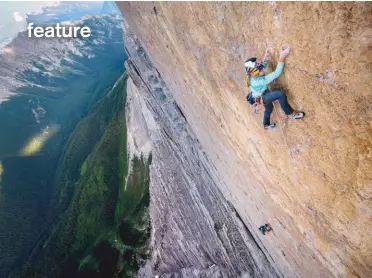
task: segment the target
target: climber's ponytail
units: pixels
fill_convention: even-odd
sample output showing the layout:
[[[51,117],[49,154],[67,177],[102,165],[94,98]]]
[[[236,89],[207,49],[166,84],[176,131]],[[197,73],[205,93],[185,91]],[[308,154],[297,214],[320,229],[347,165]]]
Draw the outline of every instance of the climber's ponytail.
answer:
[[[246,87],[249,88],[250,84],[249,77],[249,75],[246,75],[245,78]]]

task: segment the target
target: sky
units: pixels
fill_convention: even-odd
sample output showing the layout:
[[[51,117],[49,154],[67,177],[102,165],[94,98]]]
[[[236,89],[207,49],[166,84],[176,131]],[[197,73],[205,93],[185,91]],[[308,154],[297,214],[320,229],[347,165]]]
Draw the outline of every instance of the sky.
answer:
[[[0,2],[0,49],[9,44],[14,37],[21,31],[26,29],[27,24],[26,22],[27,14],[34,13],[40,14],[39,20],[45,20],[50,19],[52,15],[71,10],[70,14],[76,11],[76,15],[86,12],[88,14],[96,14],[102,6],[103,2],[73,2],[51,1],[45,1],[29,2],[23,1],[25,2]],[[44,16],[41,16],[42,12]],[[32,18],[36,20],[36,17]]]
[[[26,25],[26,13],[30,13],[33,12],[37,13],[42,12],[42,7],[57,5],[60,1],[40,1],[36,2],[0,2],[0,48],[4,46],[10,42],[12,38],[16,36],[18,32],[25,29]]]

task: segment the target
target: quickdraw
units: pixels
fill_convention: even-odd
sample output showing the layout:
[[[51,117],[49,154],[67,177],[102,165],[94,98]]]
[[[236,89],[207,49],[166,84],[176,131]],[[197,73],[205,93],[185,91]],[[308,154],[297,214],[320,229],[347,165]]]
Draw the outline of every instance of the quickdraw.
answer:
[[[260,105],[264,106],[263,100],[262,96],[260,97],[255,98],[255,103],[253,105],[255,113],[255,114],[259,114],[259,107]]]

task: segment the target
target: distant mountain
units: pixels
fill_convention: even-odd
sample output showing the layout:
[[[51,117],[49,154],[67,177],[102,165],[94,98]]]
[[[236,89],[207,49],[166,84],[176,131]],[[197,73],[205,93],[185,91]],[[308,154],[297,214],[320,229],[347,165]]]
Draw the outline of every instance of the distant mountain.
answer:
[[[0,57],[0,202],[0,277],[6,277],[11,270],[23,264],[37,244],[42,241],[52,222],[56,220],[50,218],[50,204],[55,189],[54,185],[60,161],[71,133],[81,119],[85,117],[109,91],[124,71],[124,62],[126,58],[122,36],[121,20],[114,16],[99,15],[95,16],[85,16],[81,23],[90,27],[93,35],[86,39],[30,39],[25,32],[21,32],[4,50]],[[78,172],[81,165],[77,165]]]
[[[112,88],[78,124],[69,139],[60,161],[54,185],[53,200],[50,209],[54,215],[54,222],[48,233],[43,234],[20,271],[13,272],[10,277],[24,278],[33,277],[87,277],[91,278],[98,277],[106,278],[117,277],[135,277],[140,267],[149,256],[149,243],[150,229],[148,216],[149,196],[149,164],[152,159],[127,153],[127,133],[125,113],[126,89],[128,75],[124,73]],[[132,157],[131,162],[127,161],[128,156]]]
[[[100,52],[101,55],[111,57],[110,48],[119,49],[123,45],[121,25],[122,21],[112,17],[98,15],[100,16],[85,16],[81,24],[89,26],[92,31],[92,36],[88,38],[69,39],[27,38],[27,32],[22,32],[5,48],[0,56],[0,81],[1,87],[0,100],[4,100],[8,96],[14,94],[16,88],[28,86],[40,87],[45,86],[53,86],[56,78],[66,79],[71,74],[75,75],[88,74],[88,72],[94,70],[89,66],[93,66],[96,70],[100,66],[95,63],[96,51]]]
[[[2,48],[9,44],[17,35],[19,31],[25,30],[27,23],[35,23],[35,25],[57,23],[65,21],[78,21],[83,19],[87,16],[98,15],[113,15],[122,19],[122,15],[115,2],[106,2],[102,1],[96,2],[78,2],[74,1],[68,2],[50,2],[44,1],[46,2],[28,3],[23,3],[21,6],[14,3],[6,2],[0,2],[0,55],[3,51]],[[38,12],[28,12],[36,10]]]

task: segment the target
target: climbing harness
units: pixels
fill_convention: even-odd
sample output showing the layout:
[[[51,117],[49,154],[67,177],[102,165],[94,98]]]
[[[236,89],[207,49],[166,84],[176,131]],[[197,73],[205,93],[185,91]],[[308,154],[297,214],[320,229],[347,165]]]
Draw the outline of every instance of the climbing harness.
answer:
[[[253,97],[253,96],[252,92],[249,92],[246,98],[249,104],[254,108],[255,114],[257,114],[259,113],[259,109],[260,105],[264,106],[264,104],[263,100],[262,95],[258,97]]]

